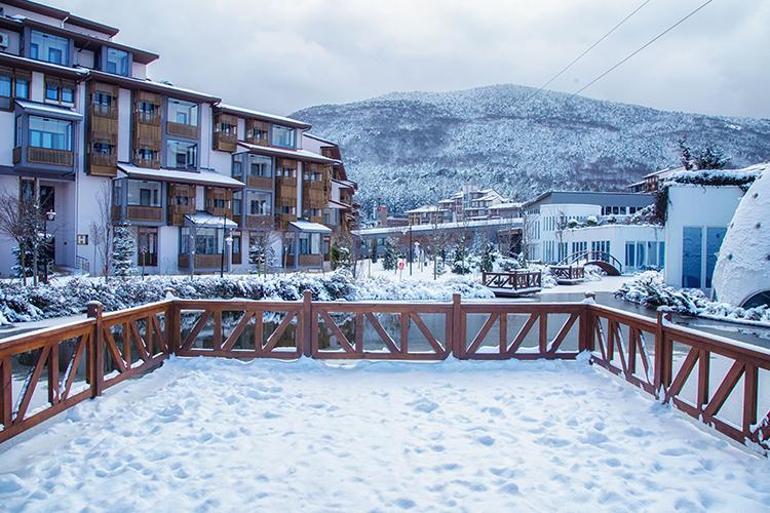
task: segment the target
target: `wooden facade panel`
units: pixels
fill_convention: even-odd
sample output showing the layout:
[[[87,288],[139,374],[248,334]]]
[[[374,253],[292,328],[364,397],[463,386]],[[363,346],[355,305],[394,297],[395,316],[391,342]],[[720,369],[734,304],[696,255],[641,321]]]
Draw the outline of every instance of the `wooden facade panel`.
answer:
[[[273,190],[273,182],[272,178],[268,177],[252,176],[248,176],[247,181],[247,185],[249,188],[267,190]]]
[[[198,139],[198,127],[185,124],[168,121],[167,124],[167,131],[169,135],[174,136],[181,137],[189,139]]]
[[[162,207],[153,207],[133,205],[129,205],[127,208],[127,220],[132,221],[146,221],[157,222],[162,221]]]
[[[179,226],[184,225],[184,216],[190,214],[194,214],[196,210],[196,204],[195,200],[196,194],[195,186],[188,184],[177,184],[173,183],[168,186],[167,211],[168,223],[172,225]],[[178,203],[177,198],[187,198]]]
[[[220,187],[207,187],[205,193],[206,212],[212,215],[219,216],[225,216],[231,219],[233,218],[232,208],[233,190],[231,189]],[[215,205],[220,201],[224,201],[224,207]]]
[[[74,164],[74,154],[72,151],[56,150],[44,148],[28,147],[27,150],[27,161],[31,163],[45,164],[72,167]]]

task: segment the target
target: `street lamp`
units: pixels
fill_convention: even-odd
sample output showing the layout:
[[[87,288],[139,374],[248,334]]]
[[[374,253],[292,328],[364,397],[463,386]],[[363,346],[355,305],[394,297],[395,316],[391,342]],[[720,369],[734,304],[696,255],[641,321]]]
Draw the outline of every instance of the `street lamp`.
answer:
[[[52,209],[45,213],[44,220],[44,246],[45,250],[44,263],[44,282],[48,284],[49,251],[48,242],[47,221],[53,222],[56,216],[56,212]]]

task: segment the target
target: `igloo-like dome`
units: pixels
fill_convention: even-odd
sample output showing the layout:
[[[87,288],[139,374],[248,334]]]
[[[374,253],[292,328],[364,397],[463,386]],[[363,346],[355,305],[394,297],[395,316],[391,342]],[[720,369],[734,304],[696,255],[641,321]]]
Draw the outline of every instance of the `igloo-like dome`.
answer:
[[[756,179],[742,199],[729,226],[719,253],[713,277],[714,290],[719,301],[738,306],[751,302],[748,306],[755,306],[764,301],[770,301],[770,162],[749,168],[763,173]]]

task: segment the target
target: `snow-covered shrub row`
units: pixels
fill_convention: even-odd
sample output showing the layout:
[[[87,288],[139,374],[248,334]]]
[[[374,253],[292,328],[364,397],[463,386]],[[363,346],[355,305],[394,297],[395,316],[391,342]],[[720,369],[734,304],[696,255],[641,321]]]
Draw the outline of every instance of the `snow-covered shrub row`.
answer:
[[[662,274],[656,271],[646,271],[637,275],[631,280],[623,284],[614,295],[627,301],[655,308],[661,307],[665,310],[687,315],[738,321],[749,321],[766,323],[770,324],[770,308],[763,306],[747,309],[733,306],[728,304],[711,301],[698,289],[677,289],[665,284]]]
[[[314,275],[301,273],[274,275],[266,277],[253,275],[217,277],[209,276],[191,278],[179,276],[155,276],[144,278],[116,279],[106,282],[102,279],[77,277],[70,280],[25,287],[17,282],[0,282],[0,312],[10,322],[23,322],[84,313],[88,301],[100,301],[107,311],[114,311],[165,299],[167,289],[172,289],[177,297],[188,299],[230,299],[234,298],[278,300],[301,300],[303,290],[311,290],[315,299],[324,300],[347,299],[353,297],[354,287],[352,278],[347,272],[336,272],[325,275]]]
[[[493,293],[478,280],[468,276],[460,276],[448,274],[442,276],[437,280],[405,280],[401,281],[380,277],[373,278],[356,282],[354,298],[358,300],[422,300],[451,301],[453,293],[459,293],[464,298],[490,299],[495,297]]]
[[[664,186],[674,184],[685,184],[707,186],[742,186],[749,185],[755,181],[761,174],[762,170],[757,165],[742,169],[726,169],[704,170],[684,170],[673,173],[665,179]]]
[[[4,315],[6,322],[25,322],[85,313],[88,301],[100,301],[108,312],[123,309],[165,299],[167,289],[173,289],[174,296],[185,299],[203,299],[300,300],[304,290],[311,290],[314,299],[323,301],[344,300],[450,300],[453,293],[458,293],[467,298],[484,298],[493,297],[492,293],[472,278],[448,275],[437,281],[399,281],[388,278],[378,278],[354,280],[348,271],[342,270],[325,275],[298,273],[264,276],[252,275],[216,277],[212,276],[190,277],[174,276],[159,276],[122,280],[114,279],[107,283],[102,279],[77,277],[69,280],[24,287],[19,282],[0,282],[0,321]]]

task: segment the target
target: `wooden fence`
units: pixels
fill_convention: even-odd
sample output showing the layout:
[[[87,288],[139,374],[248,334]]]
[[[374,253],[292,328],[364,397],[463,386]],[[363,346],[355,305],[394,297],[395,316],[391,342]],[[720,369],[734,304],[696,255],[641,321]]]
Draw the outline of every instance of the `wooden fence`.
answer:
[[[323,359],[440,360],[453,356],[460,359],[491,360],[573,359],[587,351],[591,362],[738,441],[770,448],[770,385],[770,361],[770,351],[674,325],[661,315],[657,320],[591,303],[463,303],[456,294],[451,303],[317,302],[306,291],[301,302],[280,302],[208,300],[171,300],[104,315],[99,304],[89,304],[89,319],[0,340],[0,443],[83,400],[101,395],[106,388],[155,368],[172,353],[182,357],[272,358],[293,359],[304,357]]]
[[[509,272],[482,272],[482,284],[488,287],[498,289],[508,290],[522,293],[539,291],[542,287],[542,276],[540,272],[522,271],[513,271]]]

